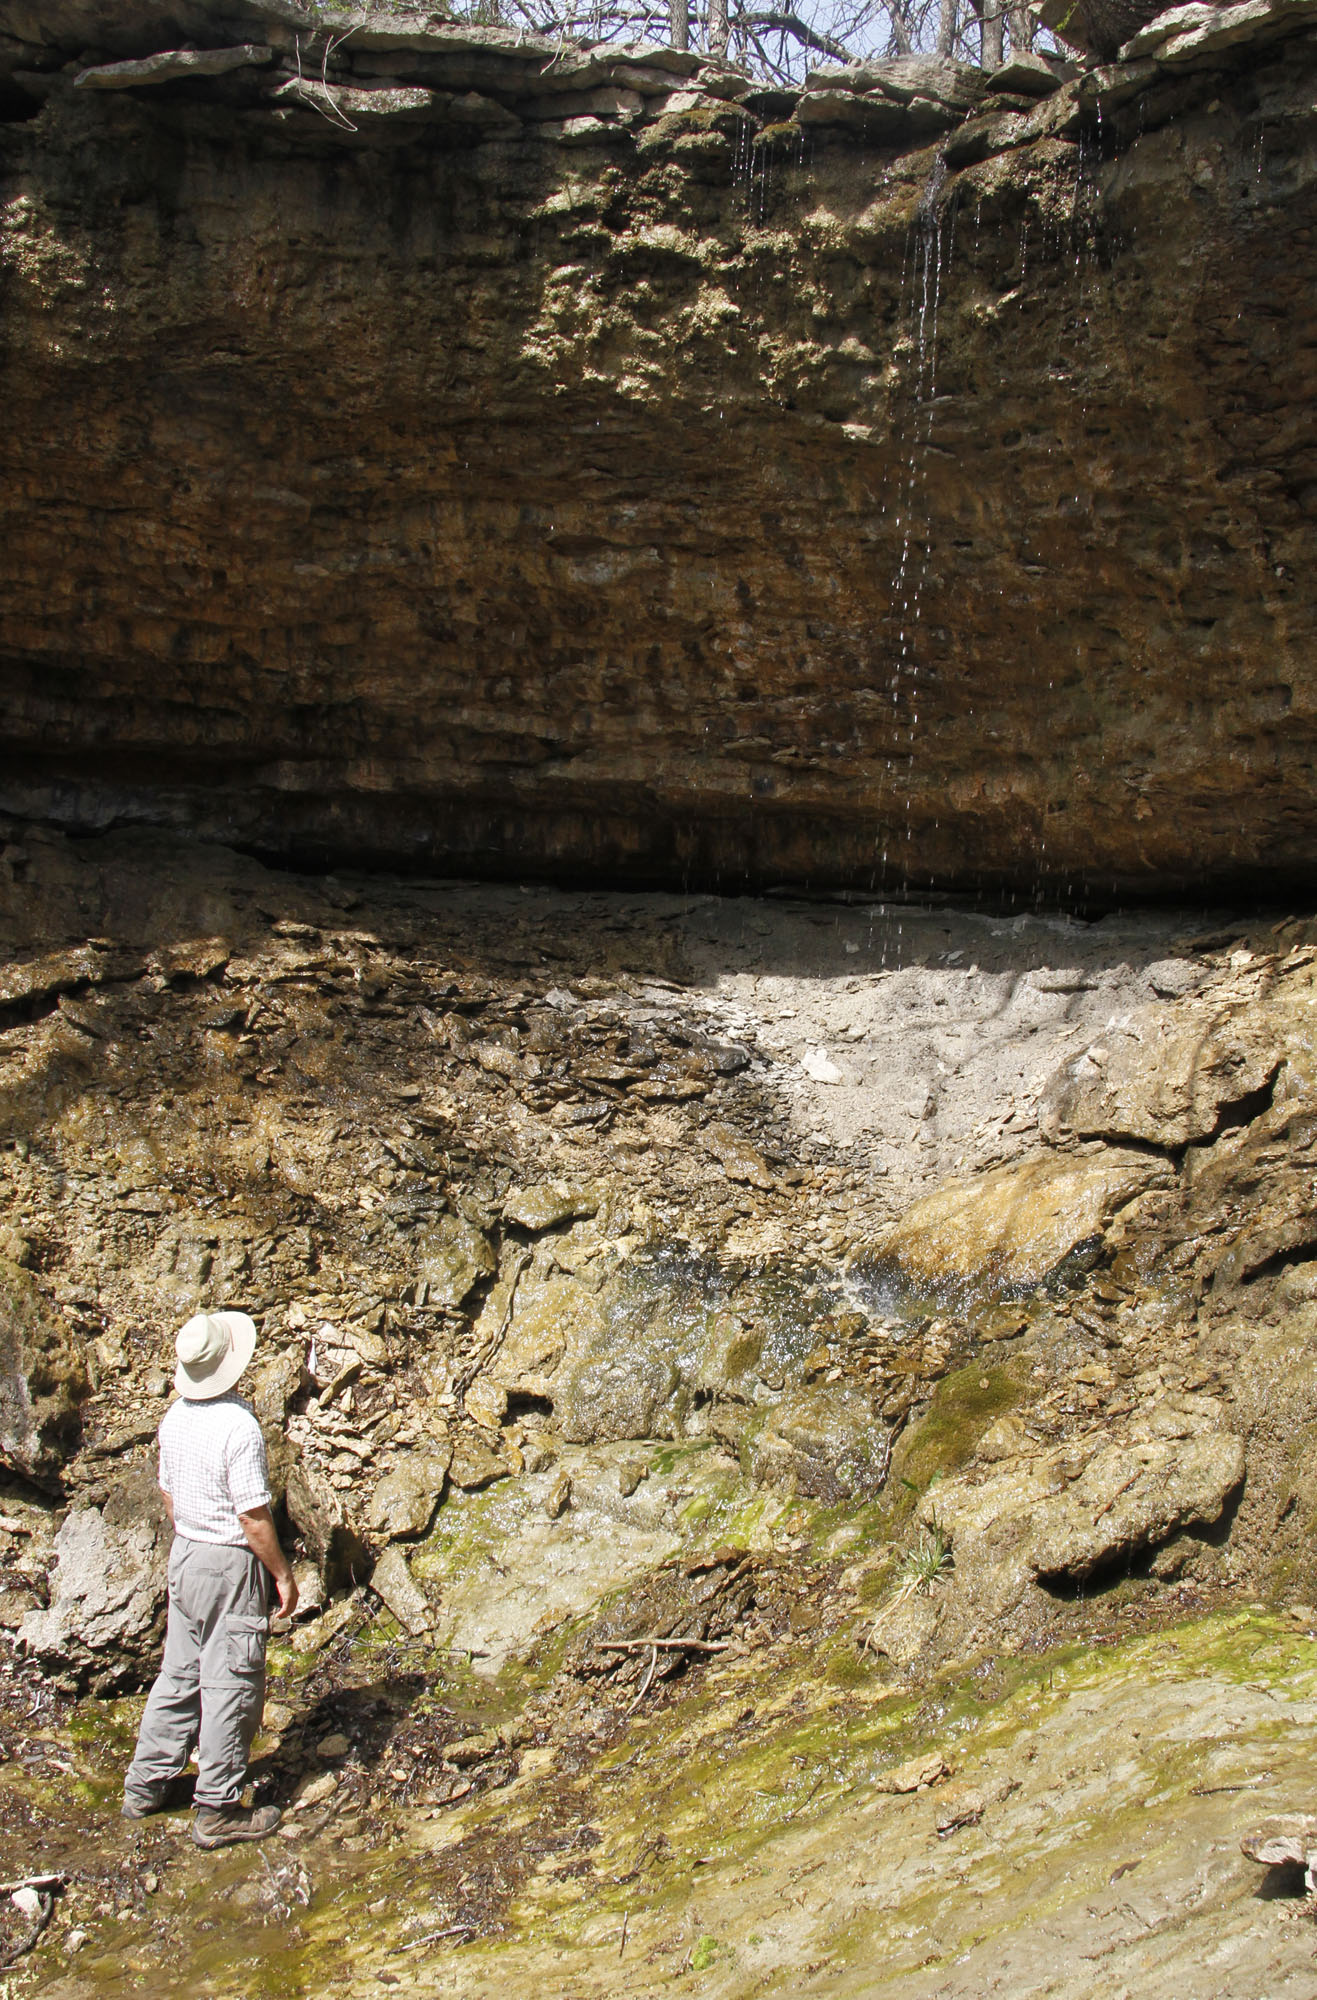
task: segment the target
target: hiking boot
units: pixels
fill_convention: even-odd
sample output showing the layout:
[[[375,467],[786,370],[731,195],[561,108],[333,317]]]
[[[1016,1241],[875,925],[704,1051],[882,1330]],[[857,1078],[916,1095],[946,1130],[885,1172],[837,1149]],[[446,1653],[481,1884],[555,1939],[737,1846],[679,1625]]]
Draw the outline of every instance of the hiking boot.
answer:
[[[121,1817],[130,1820],[140,1820],[162,1812],[182,1810],[191,1804],[192,1780],[184,1775],[145,1792],[131,1793],[125,1791],[120,1810]]]
[[[192,1840],[198,1847],[209,1849],[244,1841],[260,1840],[274,1832],[282,1819],[281,1809],[273,1806],[253,1807],[232,1805],[221,1807],[202,1806],[197,1809],[192,1830]]]

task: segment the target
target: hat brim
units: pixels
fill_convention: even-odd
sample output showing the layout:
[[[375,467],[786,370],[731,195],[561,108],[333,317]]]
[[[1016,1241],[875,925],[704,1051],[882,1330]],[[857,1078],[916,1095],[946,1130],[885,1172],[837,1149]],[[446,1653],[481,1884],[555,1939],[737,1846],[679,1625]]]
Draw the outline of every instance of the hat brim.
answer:
[[[209,1316],[223,1324],[230,1334],[230,1351],[213,1370],[203,1376],[195,1376],[179,1364],[173,1377],[176,1393],[189,1400],[210,1400],[226,1393],[234,1387],[251,1360],[257,1343],[257,1329],[249,1315],[234,1311],[222,1311]]]

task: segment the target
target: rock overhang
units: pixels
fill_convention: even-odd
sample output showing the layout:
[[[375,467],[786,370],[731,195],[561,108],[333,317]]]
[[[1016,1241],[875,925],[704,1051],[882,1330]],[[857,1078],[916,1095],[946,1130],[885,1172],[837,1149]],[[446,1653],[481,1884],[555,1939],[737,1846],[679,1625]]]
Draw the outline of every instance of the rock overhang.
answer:
[[[743,887],[782,881],[987,888],[1063,897],[1255,890],[1304,880],[1313,854],[1308,358],[1282,327],[1303,306],[1302,245],[1312,225],[1311,42],[1305,9],[1247,6],[1140,32],[1126,60],[1011,94],[974,77],[815,76],[791,104],[672,51],[586,51],[554,66],[531,43],[404,20],[357,30],[329,58],[296,6],[234,6],[202,27],[182,10],[68,7],[7,14],[1,63],[26,108],[5,132],[7,379],[4,804],[83,829],[142,819],[235,840],[270,855]],[[94,89],[85,71],[225,38],[271,59]]]

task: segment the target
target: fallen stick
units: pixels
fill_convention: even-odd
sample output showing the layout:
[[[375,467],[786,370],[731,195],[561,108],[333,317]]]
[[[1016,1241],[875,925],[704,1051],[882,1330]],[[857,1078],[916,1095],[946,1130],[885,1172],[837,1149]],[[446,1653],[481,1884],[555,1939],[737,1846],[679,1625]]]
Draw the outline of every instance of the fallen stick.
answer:
[[[22,1888],[29,1888],[42,1892],[49,1892],[64,1885],[68,1877],[61,1873],[48,1873],[35,1875],[0,1884],[0,1895],[11,1894]]]
[[[458,1923],[447,1927],[429,1932],[415,1939],[393,1948],[387,1955],[397,1955],[422,1948],[427,1945],[445,1938],[461,1934],[473,1934],[479,1927],[472,1923]]]
[[[611,1642],[595,1641],[598,1650],[628,1653],[642,1652],[650,1649],[665,1650],[687,1650],[713,1653],[731,1650],[737,1642],[731,1641],[703,1641],[692,1639],[647,1637],[639,1640]]]
[[[29,1930],[0,1956],[0,1969],[7,1969],[33,1949],[51,1921],[54,1907],[54,1890],[35,1891],[39,1898],[39,1910]]]
[[[657,1645],[650,1645],[649,1658],[638,1692],[627,1710],[628,1716],[640,1705],[652,1682],[656,1669],[658,1650]]]

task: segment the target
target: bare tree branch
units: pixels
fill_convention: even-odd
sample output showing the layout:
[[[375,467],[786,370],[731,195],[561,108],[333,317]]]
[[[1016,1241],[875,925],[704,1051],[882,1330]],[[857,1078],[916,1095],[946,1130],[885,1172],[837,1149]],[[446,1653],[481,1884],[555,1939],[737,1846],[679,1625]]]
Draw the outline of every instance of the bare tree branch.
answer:
[[[793,13],[775,11],[761,14],[737,15],[747,26],[765,28],[793,36],[799,43],[844,63],[857,60],[845,44],[811,27]]]
[[[802,84],[812,59],[822,56],[841,64],[930,52],[995,68],[1006,51],[1031,49],[1039,31],[1027,0],[453,0],[457,16],[473,21],[503,23],[557,40],[563,52],[583,45],[597,48],[662,40],[679,49],[702,48],[721,61],[731,58],[753,75],[785,86]],[[385,7],[392,0],[365,0],[366,7]],[[321,87],[307,83],[321,99]]]

